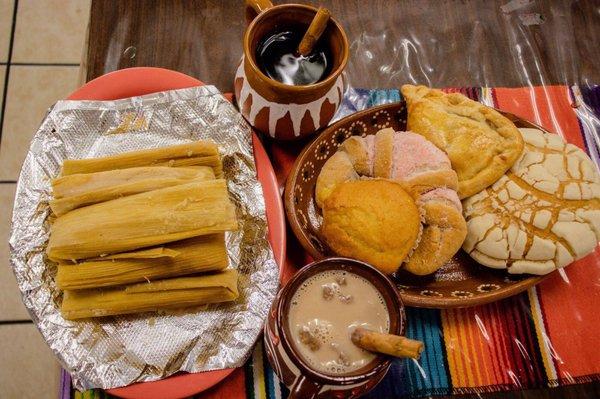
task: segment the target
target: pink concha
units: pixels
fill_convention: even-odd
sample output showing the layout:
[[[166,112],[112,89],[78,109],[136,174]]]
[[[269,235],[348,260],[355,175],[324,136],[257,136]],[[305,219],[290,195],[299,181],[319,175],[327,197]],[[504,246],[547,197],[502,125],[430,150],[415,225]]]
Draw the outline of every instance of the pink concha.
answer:
[[[420,200],[422,202],[426,202],[432,200],[442,199],[447,200],[453,204],[459,212],[462,212],[462,205],[460,200],[457,194],[454,190],[447,188],[436,188],[421,195]]]
[[[446,170],[451,170],[451,165],[447,155],[433,144],[420,135],[408,131],[406,132],[397,132],[394,136],[394,155],[392,175],[394,179],[406,180],[410,179],[416,175],[424,172]]]

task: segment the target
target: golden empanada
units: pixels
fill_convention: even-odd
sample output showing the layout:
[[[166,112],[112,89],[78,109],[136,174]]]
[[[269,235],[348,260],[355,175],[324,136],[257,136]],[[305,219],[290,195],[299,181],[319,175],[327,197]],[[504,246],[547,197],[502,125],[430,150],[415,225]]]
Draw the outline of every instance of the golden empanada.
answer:
[[[407,128],[423,136],[447,153],[452,165],[458,176],[459,184],[458,193],[461,199],[471,196],[496,182],[515,162],[521,154],[524,144],[520,133],[512,122],[495,110],[470,99],[458,93],[447,93],[423,86],[403,85],[401,91],[407,103],[408,111]]]

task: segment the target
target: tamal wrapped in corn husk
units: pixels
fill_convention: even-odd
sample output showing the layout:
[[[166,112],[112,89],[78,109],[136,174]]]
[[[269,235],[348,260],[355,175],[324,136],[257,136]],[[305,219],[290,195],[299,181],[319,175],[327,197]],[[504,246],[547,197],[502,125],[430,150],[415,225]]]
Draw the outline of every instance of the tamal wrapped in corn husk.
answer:
[[[96,317],[136,313],[186,307],[204,304],[231,301],[235,300],[239,296],[237,285],[238,274],[236,270],[229,269],[218,273],[187,277],[139,283],[133,285],[99,289],[65,291],[61,308],[61,312],[64,318],[69,320]]]
[[[56,279],[57,287],[62,290],[86,289],[100,287],[121,285],[145,281],[153,281],[160,278],[174,277],[203,272],[213,271],[225,269],[228,263],[224,234],[220,233],[192,238],[168,244],[161,249],[170,251],[176,254],[172,257],[142,258],[126,258],[126,254],[120,254],[112,255],[113,259],[102,259],[84,262],[76,264],[60,263]],[[124,257],[114,258],[120,255]]]
[[[189,143],[166,147],[129,152],[101,158],[70,160],[65,160],[63,164],[62,171],[63,176],[75,174],[88,173],[144,166],[158,166],[181,167],[197,165],[213,167],[216,177],[222,177],[222,165],[218,150],[218,146],[214,143],[206,141],[196,141]]]
[[[222,232],[237,229],[237,224],[234,205],[229,199],[225,179],[189,183],[133,195],[76,209],[56,218],[50,229],[50,236],[47,249],[47,254],[51,260],[76,260],[123,252],[166,243],[197,236]]]
[[[205,166],[197,168],[174,168],[161,166],[163,167],[139,167],[81,174],[76,174],[59,177],[52,181],[54,199],[50,201],[50,206],[55,215],[59,216],[77,208],[118,198],[195,181],[211,180],[215,178],[212,168]]]
[[[91,260],[99,261],[121,259],[147,259],[168,258],[172,258],[178,256],[179,252],[164,246],[156,247],[128,252],[125,252],[107,255],[89,259],[90,262]]]

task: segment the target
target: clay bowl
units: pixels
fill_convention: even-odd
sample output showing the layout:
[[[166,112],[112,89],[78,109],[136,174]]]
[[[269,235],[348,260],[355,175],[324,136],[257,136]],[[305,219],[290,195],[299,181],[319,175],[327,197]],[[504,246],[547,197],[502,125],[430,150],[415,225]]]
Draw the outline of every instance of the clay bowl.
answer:
[[[392,127],[397,131],[405,131],[407,113],[405,103],[401,102],[371,108],[351,115],[335,123],[326,129],[309,145],[304,149],[297,159],[286,183],[284,198],[287,217],[293,231],[303,247],[315,260],[336,255],[327,246],[320,234],[322,216],[314,198],[316,179],[323,165],[343,141],[353,135],[363,136],[374,134],[382,128]],[[505,271],[490,269],[479,264],[461,250],[446,264],[433,274],[426,276],[416,276],[401,271],[394,277],[403,301],[408,306],[432,308],[445,308],[466,307],[488,303],[517,294],[540,282],[547,276],[511,275]],[[535,128],[545,131],[542,127],[522,119],[512,114],[498,110],[518,127]]]

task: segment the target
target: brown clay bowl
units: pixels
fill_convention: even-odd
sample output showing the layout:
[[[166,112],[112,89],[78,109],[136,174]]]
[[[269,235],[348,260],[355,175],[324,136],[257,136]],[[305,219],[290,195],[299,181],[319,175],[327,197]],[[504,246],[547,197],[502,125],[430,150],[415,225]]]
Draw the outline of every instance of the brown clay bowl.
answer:
[[[351,115],[335,123],[326,129],[304,149],[296,160],[286,183],[284,200],[287,217],[293,231],[303,247],[316,260],[335,255],[327,246],[320,233],[322,216],[314,198],[316,179],[324,163],[337,149],[344,140],[353,135],[364,136],[377,133],[382,128],[391,127],[398,131],[405,131],[407,113],[405,103],[401,102],[371,108]],[[404,303],[408,306],[434,308],[445,308],[466,307],[488,303],[517,294],[540,282],[547,276],[511,275],[505,271],[488,268],[479,264],[461,249],[450,261],[433,274],[426,276],[416,276],[400,270],[394,278]],[[497,110],[514,122],[517,127],[535,128],[545,131],[542,127],[522,119],[512,114]]]

